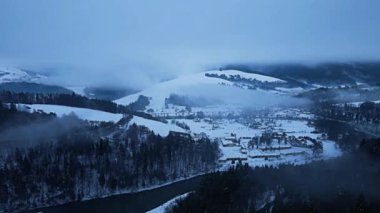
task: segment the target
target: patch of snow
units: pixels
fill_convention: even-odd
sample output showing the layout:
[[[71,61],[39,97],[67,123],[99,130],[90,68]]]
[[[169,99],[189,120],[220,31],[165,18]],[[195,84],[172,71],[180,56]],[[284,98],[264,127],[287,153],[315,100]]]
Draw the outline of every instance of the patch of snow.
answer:
[[[240,152],[241,148],[237,146],[228,147],[220,146],[219,147],[223,155],[222,156],[220,159],[221,160],[225,160],[229,158],[247,158],[247,154],[244,154]]]
[[[341,156],[343,153],[338,146],[334,141],[326,140],[322,140],[323,146],[323,150],[322,157],[327,158],[333,158]]]
[[[187,193],[186,193],[178,196],[170,200],[156,208],[149,211],[146,213],[161,213],[165,212],[166,209],[171,207],[172,206],[176,204],[174,203],[178,200],[186,198],[191,192]]]
[[[328,87],[318,84],[311,84],[311,86],[313,86],[315,88],[326,88]],[[303,82],[303,83],[308,84],[307,82]]]
[[[186,131],[183,129],[179,127],[174,124],[168,123],[168,124],[161,122],[144,118],[136,116],[133,116],[132,120],[129,123],[129,125],[134,124],[141,126],[144,126],[151,130],[156,134],[158,134],[162,136],[166,136],[168,135],[170,131],[181,132],[185,133]]]
[[[308,126],[308,122],[303,120],[278,120],[277,123],[279,127],[277,128],[280,129],[287,133],[288,136],[293,136],[297,137],[302,136],[307,136],[311,138],[316,139],[321,136],[321,134],[313,133],[315,130],[315,128],[309,125]]]
[[[267,191],[261,195],[259,197],[256,201],[255,207],[256,211],[258,211],[264,208],[266,205],[271,203],[275,201],[275,192],[270,190]]]
[[[283,92],[287,94],[298,94],[305,91],[306,90],[300,87],[291,88],[277,87],[276,87],[275,89],[281,92]]]

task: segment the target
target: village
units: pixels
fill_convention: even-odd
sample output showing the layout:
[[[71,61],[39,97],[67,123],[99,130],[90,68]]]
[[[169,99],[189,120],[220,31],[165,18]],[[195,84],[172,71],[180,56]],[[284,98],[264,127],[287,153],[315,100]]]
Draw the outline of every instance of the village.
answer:
[[[220,159],[220,162],[225,162],[233,164],[236,162],[243,162],[248,161],[248,158],[254,159],[255,158],[260,158],[266,160],[277,159],[281,157],[303,155],[310,153],[316,154],[323,152],[323,145],[321,141],[305,136],[301,136],[297,137],[293,136],[289,136],[284,132],[265,132],[260,136],[245,136],[237,138],[235,133],[223,138],[216,138],[221,145],[223,150],[230,154]],[[234,146],[238,148],[240,153],[227,152],[234,150]]]
[[[222,154],[218,162],[224,165],[233,165],[237,163],[247,163],[252,166],[271,165],[276,165],[282,163],[301,163],[308,160],[333,157],[341,153],[333,141],[328,140],[327,134],[318,131],[314,128],[313,123],[314,116],[306,112],[299,110],[291,110],[287,109],[286,111],[277,110],[260,117],[221,118],[209,117],[189,119],[172,119],[170,122],[187,130],[185,132],[195,139],[208,138],[218,143]]]
[[[318,159],[327,159],[339,156],[342,152],[337,145],[336,142],[329,139],[327,134],[320,130],[314,127],[315,116],[309,112],[301,109],[295,109],[289,108],[285,109],[273,108],[270,110],[261,111],[247,115],[237,116],[220,116],[220,114],[212,113],[217,116],[205,115],[192,117],[175,116],[169,117],[156,117],[166,122],[151,120],[135,116],[125,119],[125,123],[119,122],[121,131],[129,125],[136,123],[147,128],[143,129],[148,136],[152,131],[163,136],[173,134],[180,137],[191,138],[195,140],[208,139],[217,143],[220,151],[219,163],[227,168],[238,163],[247,163],[251,166],[276,166],[282,164],[300,164]],[[109,136],[111,140],[121,136],[117,131]]]

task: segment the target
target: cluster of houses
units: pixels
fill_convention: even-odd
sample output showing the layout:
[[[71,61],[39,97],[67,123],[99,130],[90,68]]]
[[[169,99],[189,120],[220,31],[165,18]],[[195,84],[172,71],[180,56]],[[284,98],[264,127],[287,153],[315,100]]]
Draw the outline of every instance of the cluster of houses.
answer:
[[[296,137],[294,136],[289,136],[285,133],[269,132],[264,132],[261,136],[257,136],[249,137],[251,136],[237,137],[233,133],[226,137],[217,139],[221,144],[225,148],[229,147],[231,148],[236,147],[240,147],[240,154],[230,155],[220,160],[226,162],[240,162],[248,160],[248,158],[262,158],[267,160],[271,158],[278,158],[282,156],[288,156],[301,155],[305,154],[307,149],[313,150],[313,152],[322,152],[323,148],[322,142],[318,140],[305,136]]]

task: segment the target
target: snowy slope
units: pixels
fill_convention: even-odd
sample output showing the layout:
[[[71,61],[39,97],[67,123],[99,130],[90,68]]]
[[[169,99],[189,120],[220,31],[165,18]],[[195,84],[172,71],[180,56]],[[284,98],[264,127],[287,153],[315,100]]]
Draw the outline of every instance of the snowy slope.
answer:
[[[136,116],[133,116],[132,120],[129,123],[129,125],[136,124],[140,126],[144,126],[151,130],[156,134],[158,134],[162,136],[166,136],[168,135],[170,131],[183,132],[185,132],[185,130],[173,124],[167,124],[157,121],[151,120]]]
[[[83,120],[96,121],[103,121],[107,122],[110,121],[115,122],[119,121],[122,117],[122,114],[115,114],[107,112],[102,111],[83,108],[72,107],[56,105],[40,104],[27,105],[23,104],[18,104],[18,109],[27,111],[31,112],[41,110],[47,113],[54,113],[59,117],[73,113]]]
[[[182,95],[186,95],[188,91],[198,91],[199,94],[194,94],[201,96],[206,94],[211,91],[215,91],[222,86],[230,86],[243,90],[246,88],[240,87],[233,82],[216,77],[212,77],[206,76],[207,74],[220,75],[222,74],[230,76],[240,76],[240,78],[250,80],[254,79],[258,81],[267,82],[285,82],[281,80],[276,78],[257,74],[247,73],[236,70],[225,70],[223,71],[208,71],[184,76],[168,81],[157,84],[150,87],[138,93],[130,95],[115,101],[118,104],[127,105],[136,101],[140,95],[142,95],[150,98],[150,103],[147,109],[151,108],[156,111],[163,110],[165,103],[165,98],[167,98],[172,94]],[[273,92],[272,90],[267,92]]]
[[[138,93],[130,95],[115,101],[117,104],[127,105],[137,100],[140,95],[143,95],[151,98],[150,102],[151,102],[149,107],[154,108],[159,108],[163,106],[165,101],[165,98],[169,97],[171,93],[180,94],[183,92],[183,87],[193,87],[209,85],[209,86],[218,85],[232,85],[232,83],[228,81],[221,79],[215,78],[211,78],[204,75],[208,72],[199,73],[188,75],[168,81],[157,84],[150,87]]]
[[[15,82],[36,82],[46,78],[47,77],[39,74],[24,71],[16,68],[4,67],[0,67],[0,83]]]
[[[120,120],[123,116],[122,114],[116,114],[102,111],[83,108],[71,107],[58,105],[38,104],[29,105],[23,104],[18,104],[17,107],[20,110],[31,112],[40,110],[49,113],[54,113],[59,117],[73,113],[83,120],[96,121],[103,121],[107,122],[109,121],[116,122]],[[174,124],[169,124],[136,116],[133,116],[132,120],[130,121],[128,125],[136,124],[140,126],[144,126],[150,129],[156,134],[163,136],[167,136],[170,131],[185,132],[185,130],[179,127]]]

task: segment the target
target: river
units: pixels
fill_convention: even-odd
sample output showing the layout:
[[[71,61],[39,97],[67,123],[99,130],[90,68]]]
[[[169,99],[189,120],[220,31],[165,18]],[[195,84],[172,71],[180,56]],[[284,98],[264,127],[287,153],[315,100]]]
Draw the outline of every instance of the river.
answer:
[[[59,206],[55,206],[38,209],[29,212],[59,213],[67,212],[71,213],[78,212],[84,213],[89,212],[94,213],[99,212],[130,212],[134,213],[145,212],[155,208],[177,196],[195,190],[202,180],[207,175],[201,175],[189,179],[180,181],[167,185],[153,189],[140,192],[117,195],[85,201],[67,203]]]

